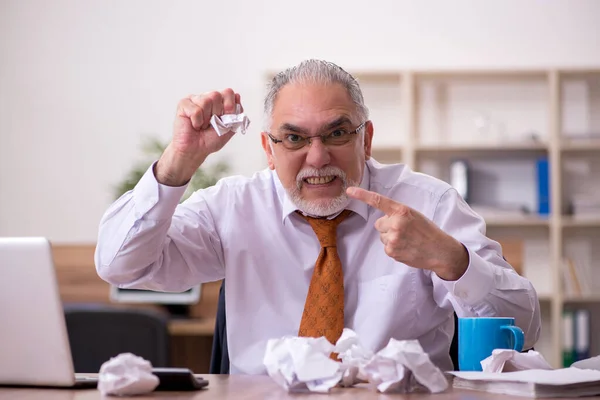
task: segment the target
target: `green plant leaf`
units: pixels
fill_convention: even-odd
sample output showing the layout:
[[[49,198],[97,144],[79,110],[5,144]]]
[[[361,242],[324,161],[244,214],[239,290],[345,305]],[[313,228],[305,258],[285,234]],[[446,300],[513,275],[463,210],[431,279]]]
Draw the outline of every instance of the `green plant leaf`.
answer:
[[[168,144],[161,142],[158,138],[150,137],[144,140],[141,147],[143,157],[143,161],[136,162],[131,170],[126,174],[122,181],[117,184],[114,189],[115,199],[120,197],[127,192],[133,189],[154,161],[158,159]],[[213,165],[200,167],[192,177],[186,191],[182,197],[181,201],[185,200],[197,190],[214,186],[220,178],[226,176],[229,171],[229,165],[225,162],[221,161]]]

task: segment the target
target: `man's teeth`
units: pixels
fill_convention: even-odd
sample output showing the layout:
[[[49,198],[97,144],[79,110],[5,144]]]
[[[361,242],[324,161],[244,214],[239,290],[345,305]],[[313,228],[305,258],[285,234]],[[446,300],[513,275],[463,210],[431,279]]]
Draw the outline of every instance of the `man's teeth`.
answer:
[[[310,184],[325,184],[330,182],[336,177],[334,176],[325,176],[323,177],[315,177],[307,178],[306,181]]]

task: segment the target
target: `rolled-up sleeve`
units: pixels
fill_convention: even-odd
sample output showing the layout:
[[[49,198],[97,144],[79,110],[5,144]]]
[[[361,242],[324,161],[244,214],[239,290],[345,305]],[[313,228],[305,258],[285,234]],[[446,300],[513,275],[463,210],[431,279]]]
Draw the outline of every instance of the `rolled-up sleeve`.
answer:
[[[484,220],[472,210],[454,189],[450,189],[441,197],[436,209],[433,220],[440,228],[462,243],[468,251],[469,259],[468,269],[458,281],[446,281],[431,273],[434,286],[434,296],[438,304],[451,303],[459,317],[515,317],[515,323],[525,332],[525,348],[532,348],[539,338],[541,326],[540,306],[536,291],[528,279],[519,275],[503,257],[500,244],[486,236]]]
[[[157,182],[153,172],[154,164],[145,173],[133,190],[124,194],[110,206],[101,219],[95,256],[96,271],[103,280],[120,287],[168,291],[183,291],[202,282],[221,279],[224,274],[222,248],[207,202],[201,193],[195,193],[184,205],[179,204],[187,186],[175,187],[166,186]]]

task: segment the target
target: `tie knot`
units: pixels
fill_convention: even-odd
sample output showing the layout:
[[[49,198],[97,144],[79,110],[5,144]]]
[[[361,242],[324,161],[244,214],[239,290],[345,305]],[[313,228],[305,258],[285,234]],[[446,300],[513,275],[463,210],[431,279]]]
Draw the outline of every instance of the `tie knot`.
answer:
[[[316,218],[305,216],[304,217],[309,223],[313,229],[322,247],[335,247],[337,244],[337,226],[352,212],[349,210],[344,210],[339,215],[332,219],[322,218]]]

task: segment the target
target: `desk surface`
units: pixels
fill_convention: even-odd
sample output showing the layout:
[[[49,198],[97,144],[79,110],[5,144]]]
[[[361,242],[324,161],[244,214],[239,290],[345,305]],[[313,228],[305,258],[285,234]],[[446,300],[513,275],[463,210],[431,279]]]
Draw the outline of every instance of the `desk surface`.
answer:
[[[523,397],[517,397],[491,394],[482,392],[450,389],[446,392],[433,395],[429,394],[407,395],[387,395],[376,392],[372,386],[362,386],[351,388],[334,388],[330,394],[299,394],[289,395],[267,376],[211,375],[202,375],[209,382],[209,386],[201,391],[191,392],[154,392],[145,396],[129,397],[134,400],[155,399],[172,399],[183,400],[190,399],[199,400],[222,399],[295,399],[320,400],[329,399],[354,399],[359,400],[372,399],[453,400],[523,400]],[[82,389],[78,390],[60,389],[26,389],[0,388],[0,400],[93,400],[108,399],[102,396],[97,389]]]

